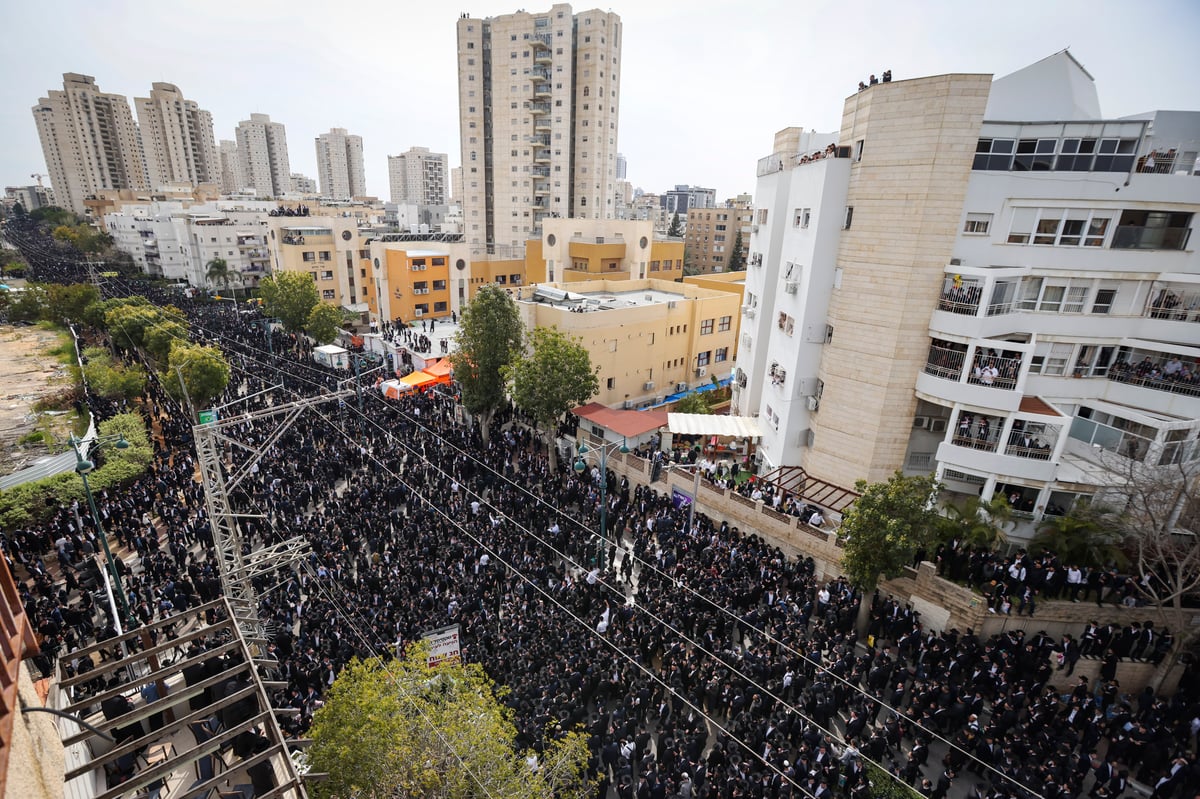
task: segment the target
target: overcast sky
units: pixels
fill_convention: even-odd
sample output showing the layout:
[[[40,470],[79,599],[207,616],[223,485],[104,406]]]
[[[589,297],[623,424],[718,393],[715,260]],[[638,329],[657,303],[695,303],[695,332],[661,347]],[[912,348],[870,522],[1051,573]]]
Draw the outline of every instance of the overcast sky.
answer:
[[[816,2],[797,0],[640,0],[610,6],[624,21],[618,149],[627,157],[630,182],[655,193],[680,183],[714,187],[719,199],[754,190],[756,159],[770,153],[774,131],[792,124],[827,132],[838,127],[843,102],[869,74],[891,69],[896,79],[952,72],[1006,74],[1066,47],[1096,78],[1103,113],[1110,118],[1155,109],[1200,110],[1197,45],[1200,2],[1153,0],[1131,4],[1109,0],[1046,0],[985,3],[971,0]],[[269,0],[126,0],[27,2],[0,0],[6,67],[0,90],[0,183],[28,186],[31,173],[46,171],[30,108],[69,71],[94,75],[102,91],[146,97],[153,81],[168,81],[213,114],[217,139],[233,139],[235,125],[254,111],[286,124],[292,170],[316,177],[314,136],[335,126],[363,136],[368,193],[388,198],[386,157],[417,145],[448,153],[451,167],[459,164],[455,24],[462,11],[478,17],[514,12],[518,4],[493,0],[316,2]],[[548,11],[550,3],[525,9]]]

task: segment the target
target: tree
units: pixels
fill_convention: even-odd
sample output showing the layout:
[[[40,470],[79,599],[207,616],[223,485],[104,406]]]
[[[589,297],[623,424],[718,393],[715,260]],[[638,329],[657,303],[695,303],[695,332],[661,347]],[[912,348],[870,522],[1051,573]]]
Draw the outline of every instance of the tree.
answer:
[[[1065,514],[1056,516],[1046,515],[1030,543],[1030,550],[1036,554],[1053,552],[1064,566],[1104,567],[1115,564],[1122,567],[1129,562],[1122,546],[1124,537],[1119,522],[1111,511],[1101,506],[1087,505],[1071,509]]]
[[[143,334],[143,348],[159,365],[168,362],[170,350],[175,341],[187,341],[189,337],[186,325],[161,313],[158,322],[146,328]]]
[[[844,539],[845,547],[841,566],[852,582],[866,593],[874,590],[881,575],[890,578],[899,576],[918,551],[926,549],[936,540],[938,514],[933,499],[940,487],[931,475],[907,476],[898,471],[885,482],[869,484],[860,479],[855,485],[860,496],[844,514],[839,533]]]
[[[699,392],[694,392],[686,395],[679,400],[675,405],[673,411],[677,413],[696,414],[711,414],[712,410],[706,394]]]
[[[319,303],[311,309],[305,327],[307,333],[319,344],[328,344],[335,339],[343,321],[343,315],[341,309],[325,303]]]
[[[746,265],[746,260],[742,230],[739,229],[736,235],[735,240],[726,271],[740,271],[744,269]]]
[[[263,301],[264,314],[269,317],[277,317],[289,332],[300,332],[304,329],[313,308],[320,302],[314,281],[308,272],[281,271],[260,280],[259,293]]]
[[[100,300],[99,290],[93,285],[86,283],[74,284],[48,284],[46,288],[47,292],[48,314],[52,314],[57,319],[64,319],[72,323],[83,321],[87,307]]]
[[[1003,494],[996,494],[989,502],[977,497],[971,497],[959,503],[949,503],[943,507],[942,515],[938,519],[938,528],[943,540],[958,539],[973,547],[988,549],[998,549],[1006,543],[1005,527],[1011,526],[1011,507]]]
[[[540,754],[519,751],[515,746],[516,732],[511,710],[497,698],[497,689],[478,664],[427,664],[428,645],[421,643],[410,646],[401,660],[354,660],[342,670],[328,692],[324,705],[314,714],[308,755],[313,771],[328,773],[330,778],[309,787],[315,797],[408,797],[436,799],[467,799],[478,796],[583,799],[595,789],[584,776],[589,756],[586,738],[575,730],[546,741]],[[538,767],[531,769],[526,758],[536,758]]]
[[[520,355],[501,370],[510,387],[512,396],[517,405],[532,416],[539,427],[547,434],[550,463],[553,469],[556,463],[555,433],[557,424],[570,408],[588,401],[599,390],[598,367],[593,367],[587,350],[579,341],[554,328],[537,327],[528,336],[528,352]]]
[[[130,400],[144,393],[147,377],[145,370],[138,364],[129,365],[119,362],[114,362],[108,351],[98,348],[88,348],[84,353],[86,362],[83,368],[84,376],[92,390],[101,396],[110,399],[125,399]]]
[[[105,326],[116,344],[127,349],[140,348],[144,345],[146,331],[161,321],[161,314],[154,305],[121,304],[105,312]]]
[[[1188,460],[1185,441],[1176,453],[1179,462],[1170,465],[1166,451],[1160,454],[1158,467],[1121,457],[1122,465],[1113,469],[1117,480],[1102,493],[1106,499],[1121,497],[1125,503],[1119,515],[1119,529],[1131,554],[1138,589],[1142,597],[1153,605],[1158,618],[1160,639],[1168,627],[1176,640],[1150,683],[1156,690],[1178,659],[1200,636],[1200,629],[1190,623],[1190,613],[1185,604],[1194,603],[1200,592],[1200,549],[1195,536],[1200,533],[1200,460]]]
[[[495,285],[484,285],[462,311],[458,330],[455,336],[456,352],[450,356],[454,369],[454,379],[460,388],[462,404],[468,412],[479,419],[485,444],[487,443],[491,418],[506,400],[506,383],[502,373],[516,357],[522,342],[523,327],[516,303],[507,292]]]
[[[683,229],[679,213],[677,211],[673,216],[666,235],[669,237],[679,238],[683,236]]]
[[[171,346],[166,366],[160,374],[160,379],[167,393],[179,401],[189,403],[194,409],[202,409],[224,392],[230,377],[230,366],[219,348],[176,340]]]
[[[224,258],[216,257],[209,261],[206,265],[206,278],[210,284],[220,284],[227,289],[231,281],[236,276],[240,276],[239,271],[230,269]]]

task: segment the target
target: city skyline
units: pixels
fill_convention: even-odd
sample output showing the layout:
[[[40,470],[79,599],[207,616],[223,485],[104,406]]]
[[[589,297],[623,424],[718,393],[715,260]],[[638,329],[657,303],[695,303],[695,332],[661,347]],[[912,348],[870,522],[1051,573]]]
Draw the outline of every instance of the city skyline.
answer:
[[[1103,116],[1111,118],[1162,108],[1200,108],[1200,90],[1189,80],[1188,34],[1200,19],[1200,10],[1181,2],[1151,2],[1152,18],[1173,22],[1156,28],[1153,45],[1136,46],[1126,33],[1127,21],[1082,3],[1014,4],[1001,19],[976,8],[934,2],[917,14],[894,5],[867,2],[849,15],[833,4],[759,3],[730,24],[728,6],[703,1],[613,6],[624,26],[620,139],[616,147],[628,160],[631,184],[658,193],[680,183],[715,187],[718,201],[753,190],[756,159],[768,154],[774,132],[791,124],[830,133],[841,124],[833,110],[868,76],[890,68],[896,80],[945,72],[992,72],[998,77],[1068,47],[1098,81]],[[0,89],[0,116],[7,146],[0,149],[0,180],[5,185],[30,185],[32,173],[47,172],[30,109],[70,71],[94,76],[104,91],[132,98],[146,95],[154,82],[169,82],[213,115],[216,140],[231,139],[238,122],[260,112],[285,125],[292,143],[309,141],[333,127],[344,127],[363,137],[367,194],[388,198],[388,158],[417,145],[456,155],[460,152],[455,27],[460,12],[479,18],[516,12],[515,3],[488,1],[452,10],[372,4],[352,18],[299,13],[295,3],[153,5],[140,2],[113,3],[102,9],[71,1],[59,7],[15,7],[9,10],[13,62],[23,64]],[[292,146],[293,169],[310,176],[319,174],[311,146]],[[714,111],[707,97],[741,97],[740,112]],[[57,51],[73,55],[48,57],[46,40],[53,31]],[[324,42],[320,52],[294,43]],[[689,80],[692,69],[707,79]],[[238,25],[228,24],[236,8]]]

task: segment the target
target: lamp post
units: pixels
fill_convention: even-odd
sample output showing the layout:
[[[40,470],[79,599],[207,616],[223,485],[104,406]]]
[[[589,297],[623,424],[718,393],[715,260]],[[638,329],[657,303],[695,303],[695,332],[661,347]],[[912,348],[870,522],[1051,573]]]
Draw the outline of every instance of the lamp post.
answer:
[[[608,457],[611,452],[619,450],[623,455],[631,450],[624,439],[619,445],[615,442],[609,442],[598,446],[598,465],[601,471],[600,490],[600,539],[598,543],[597,566],[600,571],[605,571],[605,553],[608,545],[607,528],[607,467]],[[573,469],[580,474],[586,471],[586,458],[592,453],[586,444],[581,440],[577,448],[577,457]]]
[[[110,576],[106,578],[106,582],[111,581],[109,596],[110,610],[118,634],[123,634],[125,623],[132,619],[127,597],[123,589],[121,578],[98,512],[88,479],[88,474],[95,469],[94,462],[85,458],[79,448],[84,441],[72,435],[68,439],[77,459],[75,470],[81,477],[85,493],[98,535],[103,547]],[[92,438],[91,443],[97,447],[105,443],[113,442],[116,449],[125,449],[131,446],[122,434]],[[120,596],[120,614],[113,598],[113,592]]]

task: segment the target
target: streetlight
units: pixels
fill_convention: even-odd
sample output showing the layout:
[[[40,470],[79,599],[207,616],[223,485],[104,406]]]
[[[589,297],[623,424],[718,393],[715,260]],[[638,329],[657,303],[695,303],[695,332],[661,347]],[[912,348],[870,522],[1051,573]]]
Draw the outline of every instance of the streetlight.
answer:
[[[610,452],[618,450],[623,454],[631,452],[624,438],[619,446],[616,442],[610,442],[600,445],[598,449],[599,454],[598,463],[601,472],[600,489],[600,539],[598,543],[599,551],[596,560],[597,566],[600,571],[605,571],[605,552],[608,544],[607,531],[607,463]],[[577,450],[577,457],[573,469],[581,475],[587,468],[585,460],[591,452],[584,441],[580,441]]]
[[[110,609],[118,635],[123,634],[123,624],[132,619],[128,603],[128,598],[123,590],[121,578],[107,540],[89,483],[87,475],[95,469],[94,462],[85,458],[80,449],[80,444],[86,443],[72,434],[68,440],[77,458],[75,470],[81,477],[85,493],[97,532],[104,550],[111,579],[107,576],[105,580],[108,593]],[[98,447],[102,444],[112,442],[117,449],[127,449],[130,445],[124,435],[111,435],[89,439],[91,443]],[[120,615],[114,600],[114,591],[120,598]]]

